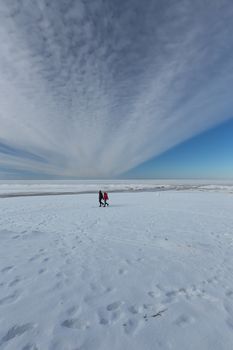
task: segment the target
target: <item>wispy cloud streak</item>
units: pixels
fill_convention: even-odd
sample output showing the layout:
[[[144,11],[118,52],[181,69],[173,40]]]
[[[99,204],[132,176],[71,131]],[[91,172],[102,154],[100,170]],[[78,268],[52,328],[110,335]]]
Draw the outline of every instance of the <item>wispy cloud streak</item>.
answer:
[[[72,176],[89,177],[114,176],[124,172],[194,135],[232,116],[233,108],[232,90],[233,86],[233,7],[230,0],[196,1],[183,0],[175,2],[170,0],[91,1],[77,0],[8,0],[0,3],[0,143],[4,149],[15,149],[14,153],[0,151],[0,160],[3,167],[16,170],[58,176]]]

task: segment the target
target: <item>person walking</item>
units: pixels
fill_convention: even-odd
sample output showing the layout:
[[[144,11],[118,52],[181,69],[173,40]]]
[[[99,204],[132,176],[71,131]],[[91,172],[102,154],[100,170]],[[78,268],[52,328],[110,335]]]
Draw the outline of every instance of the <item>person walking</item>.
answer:
[[[103,194],[101,190],[99,192],[99,206],[100,208],[103,204],[104,207],[104,203],[102,202],[103,198]]]
[[[103,198],[104,200],[104,208],[106,205],[109,206],[109,203],[108,205],[107,200],[109,200],[109,198],[107,192],[104,192]]]

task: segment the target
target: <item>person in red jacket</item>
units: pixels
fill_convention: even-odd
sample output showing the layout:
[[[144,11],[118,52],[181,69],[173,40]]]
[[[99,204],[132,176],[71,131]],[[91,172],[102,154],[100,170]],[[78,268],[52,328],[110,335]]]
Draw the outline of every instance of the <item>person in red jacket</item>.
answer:
[[[104,208],[107,204],[108,207],[109,205],[107,202],[107,201],[109,198],[107,192],[104,192],[103,198],[104,200]]]

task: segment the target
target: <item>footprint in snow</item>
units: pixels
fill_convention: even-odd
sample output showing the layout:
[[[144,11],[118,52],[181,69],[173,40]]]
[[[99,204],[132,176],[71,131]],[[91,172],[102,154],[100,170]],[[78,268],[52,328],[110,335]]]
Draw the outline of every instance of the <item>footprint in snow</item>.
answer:
[[[131,305],[128,309],[129,312],[134,315],[141,313],[143,309],[138,307],[134,305]]]
[[[88,329],[90,327],[90,323],[87,321],[76,318],[72,318],[74,319],[68,319],[64,321],[61,325],[64,327],[73,329],[84,330]]]
[[[49,261],[49,259],[51,258],[47,257],[45,258],[44,258],[42,262],[44,262],[44,263],[48,261]]]
[[[7,333],[3,337],[0,342],[0,345],[5,343],[14,338],[21,335],[30,330],[35,326],[31,323],[26,323],[28,324],[19,325],[15,325],[7,331]]]
[[[40,256],[41,255],[37,254],[35,255],[28,259],[30,260],[27,260],[31,262],[37,260]]]
[[[114,302],[108,305],[107,308],[108,311],[114,311],[118,309],[121,305],[122,303],[119,301],[115,301],[117,302]]]
[[[80,308],[79,306],[74,306],[76,305],[72,306],[71,307],[67,309],[66,313],[68,314],[66,315],[72,316],[78,312]]]
[[[99,322],[101,325],[105,325],[109,324],[109,320],[103,317],[101,318],[100,318]]]
[[[136,319],[129,319],[128,321],[123,324],[124,330],[127,335],[129,335],[133,334],[137,331],[139,323]]]
[[[226,324],[227,324],[229,328],[231,328],[232,331],[233,327],[233,318],[231,317],[230,317],[226,320]]]
[[[174,323],[178,326],[182,327],[186,326],[190,324],[192,324],[196,321],[195,320],[194,318],[184,314],[181,315],[176,319]]]
[[[37,346],[34,344],[28,343],[30,344],[25,345],[22,349],[23,350],[39,350]]]
[[[13,302],[17,299],[19,295],[18,291],[15,291],[14,293],[2,298],[1,300],[0,298],[0,306],[2,305],[9,304]]]
[[[9,287],[12,287],[19,283],[21,280],[18,275],[17,277],[16,275],[16,277],[13,281],[9,283]]]
[[[7,272],[11,270],[12,270],[14,266],[13,265],[11,266],[7,266],[0,271],[3,273]]]
[[[151,298],[157,298],[155,297],[160,295],[155,295],[157,294],[153,291],[149,291],[148,294]]]
[[[226,291],[225,295],[229,298],[233,299],[233,290],[230,290]]]

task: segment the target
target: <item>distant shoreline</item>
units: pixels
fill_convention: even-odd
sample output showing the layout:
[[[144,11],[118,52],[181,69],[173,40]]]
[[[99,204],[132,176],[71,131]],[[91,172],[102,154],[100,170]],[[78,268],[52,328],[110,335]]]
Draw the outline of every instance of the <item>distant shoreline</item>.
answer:
[[[149,192],[153,192],[176,191],[186,191],[211,192],[215,192],[228,193],[233,194],[233,185],[209,185],[204,184],[200,185],[165,185],[143,188],[108,188],[107,186],[103,189],[111,193],[130,193]],[[38,192],[40,191],[30,192],[14,192],[4,193],[0,194],[0,199],[7,198],[27,197],[48,196],[74,195],[87,194],[94,194],[98,192],[95,188],[91,190],[69,191],[44,191]]]

